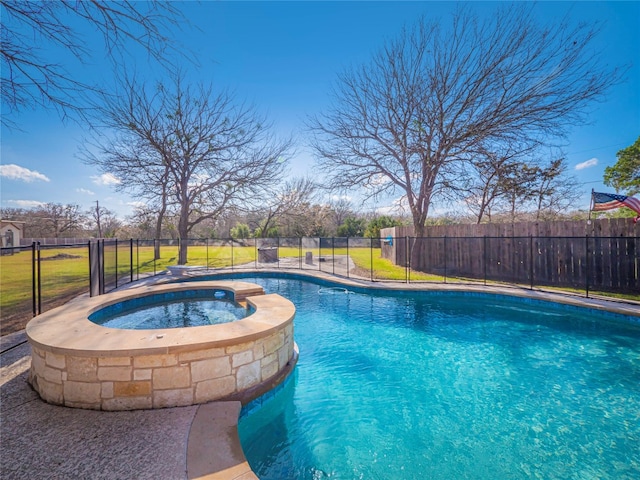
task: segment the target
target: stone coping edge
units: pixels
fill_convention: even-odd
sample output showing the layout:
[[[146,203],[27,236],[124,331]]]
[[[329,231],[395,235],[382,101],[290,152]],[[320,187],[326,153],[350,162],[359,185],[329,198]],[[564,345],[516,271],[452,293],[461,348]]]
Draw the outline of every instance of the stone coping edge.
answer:
[[[299,356],[298,345],[294,345],[294,354],[287,367],[275,377],[245,392],[238,397],[219,400],[199,406],[190,428],[187,443],[187,478],[203,480],[258,480],[248,463],[243,451],[238,432],[238,423],[242,406],[266,393],[286,380],[293,371]]]
[[[192,421],[187,442],[187,479],[212,480],[258,480],[257,476],[252,471],[244,455],[238,434],[237,425],[241,404],[237,401],[223,401],[200,405]]]
[[[204,281],[196,283],[177,283],[149,285],[118,291],[95,297],[81,296],[64,305],[46,312],[32,319],[26,326],[26,332],[29,343],[36,347],[56,354],[98,357],[117,357],[135,355],[156,355],[227,346],[251,341],[265,336],[292,322],[296,309],[290,301],[276,294],[265,295],[261,286],[252,283],[239,281]],[[245,300],[255,308],[255,312],[241,320],[223,324],[182,328],[172,328],[141,330],[114,329],[98,325],[87,319],[90,314],[102,308],[130,299],[170,292],[196,289],[226,290],[234,293],[236,302]]]

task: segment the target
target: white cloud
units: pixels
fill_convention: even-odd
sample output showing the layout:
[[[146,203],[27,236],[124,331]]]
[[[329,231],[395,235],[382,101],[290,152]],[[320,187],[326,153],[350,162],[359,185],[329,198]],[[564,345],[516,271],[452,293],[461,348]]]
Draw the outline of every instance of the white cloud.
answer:
[[[376,208],[376,213],[383,215],[394,215],[403,216],[409,212],[409,206],[405,195],[396,199],[392,200],[391,205],[384,206]]]
[[[352,201],[352,197],[348,195],[331,195],[330,198],[333,202],[343,201],[350,202]]]
[[[7,203],[14,205],[16,205],[21,208],[30,208],[39,207],[45,205],[45,202],[36,201],[32,200],[8,200]]]
[[[469,212],[468,207],[465,203],[460,201],[456,201],[448,205],[435,205],[430,206],[429,213],[430,218],[442,216],[455,216],[460,214],[464,214]]]
[[[77,187],[76,192],[88,195],[94,195],[96,194],[92,191],[87,189],[82,188],[78,188]]]
[[[363,186],[366,188],[377,188],[382,186],[392,181],[388,176],[381,174],[376,174],[366,180]]]
[[[130,201],[132,202],[127,202],[126,205],[135,208],[142,208],[146,206],[147,205],[145,202],[139,201]]]
[[[92,176],[93,183],[103,186],[108,186],[120,184],[122,181],[110,173],[105,173],[99,176]]]
[[[584,162],[580,163],[575,166],[575,170],[581,170],[595,166],[598,164],[598,159],[594,157]]]
[[[38,180],[48,182],[51,180],[44,175],[36,171],[30,170],[21,166],[13,164],[8,164],[6,165],[0,165],[0,177],[5,177],[12,180],[18,180],[26,182],[31,182]]]
[[[189,188],[194,188],[199,187],[205,184],[210,181],[210,177],[208,175],[204,174],[200,174],[196,173],[197,174],[192,175],[190,179],[190,181],[188,185]]]

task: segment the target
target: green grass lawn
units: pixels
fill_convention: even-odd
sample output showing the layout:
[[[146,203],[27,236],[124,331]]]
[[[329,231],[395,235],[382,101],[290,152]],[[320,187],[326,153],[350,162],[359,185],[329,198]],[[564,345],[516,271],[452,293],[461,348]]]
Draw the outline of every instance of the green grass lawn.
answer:
[[[59,248],[41,251],[40,274],[41,282],[40,289],[42,310],[44,311],[67,301],[77,295],[89,291],[89,271],[88,250],[86,246],[81,247]],[[2,322],[2,333],[9,333],[16,328],[16,324],[23,328],[28,320],[32,315],[32,292],[33,286],[32,277],[32,252],[27,251],[0,257],[0,318]]]

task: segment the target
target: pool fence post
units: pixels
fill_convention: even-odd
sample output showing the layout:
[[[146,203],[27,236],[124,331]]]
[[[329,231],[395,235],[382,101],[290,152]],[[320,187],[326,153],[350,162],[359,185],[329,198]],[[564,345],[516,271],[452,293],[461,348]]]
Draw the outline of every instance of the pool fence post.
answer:
[[[32,244],[32,309],[33,317],[37,316],[37,305],[36,274],[36,244],[35,240]]]
[[[255,253],[254,262],[254,266],[257,270],[258,264],[258,239],[256,239],[258,238],[254,239],[254,255]]]
[[[131,237],[130,242],[130,280],[131,284],[134,280],[133,269],[133,240]]]
[[[37,313],[40,314],[41,312],[41,257],[40,242],[37,242],[37,249],[36,247],[37,253]]]
[[[410,282],[410,262],[408,254],[409,250],[409,236],[405,236],[405,265],[406,279],[406,283],[409,284]],[[396,246],[396,250],[398,246],[398,244],[397,243]]]
[[[233,237],[230,237],[231,253],[231,268],[233,271],[234,267],[234,263],[233,246]]]
[[[534,276],[533,257],[534,259],[533,250],[533,237],[531,233],[530,235],[530,289],[533,290],[534,286]]]
[[[154,237],[153,242],[153,247],[154,251],[153,258],[153,272],[155,277],[157,273],[156,270],[156,253],[155,255],[156,249],[156,241],[159,241],[159,239],[155,239]]]
[[[94,286],[94,273],[95,269],[93,268],[92,259],[91,242],[90,239],[87,243],[87,256],[88,260],[89,280],[89,293],[90,297],[94,296],[93,290]]]
[[[206,270],[210,269],[209,268],[209,247],[208,238],[205,239],[206,258]]]
[[[349,278],[350,263],[349,250],[349,236],[347,236],[347,245],[346,249],[347,255],[347,259],[346,263],[347,263],[346,267],[347,273],[347,278]]]
[[[373,283],[373,237],[370,237],[370,270],[371,280]]]
[[[105,266],[104,243],[104,239],[100,239],[102,240],[98,240],[98,244],[99,270],[100,270],[99,277],[100,281],[99,286],[100,295],[105,294]]]
[[[90,297],[98,296],[102,293],[100,289],[101,270],[100,265],[100,248],[99,240],[95,242],[88,241],[89,259],[90,290]]]
[[[589,234],[586,234],[585,238],[586,250],[586,279],[585,286],[586,294],[586,298],[589,298],[589,286],[590,268],[590,264],[589,243]]]
[[[118,240],[116,237],[115,242],[115,287],[117,290],[118,286],[118,278],[119,274],[118,261]]]
[[[280,236],[276,237],[276,253],[278,265],[277,266],[278,270],[280,267],[280,251],[279,253],[280,245]]]
[[[334,276],[335,274],[335,237],[332,237],[332,260],[333,268],[332,270]]]
[[[487,283],[487,237],[485,234],[483,237],[483,270],[484,284],[486,287]]]
[[[299,268],[301,271],[302,267],[302,237],[299,237],[299,257],[298,255],[299,261]]]
[[[136,280],[139,280],[139,239],[136,239]]]
[[[444,282],[446,285],[447,281],[447,237],[445,234],[444,239],[444,265]]]

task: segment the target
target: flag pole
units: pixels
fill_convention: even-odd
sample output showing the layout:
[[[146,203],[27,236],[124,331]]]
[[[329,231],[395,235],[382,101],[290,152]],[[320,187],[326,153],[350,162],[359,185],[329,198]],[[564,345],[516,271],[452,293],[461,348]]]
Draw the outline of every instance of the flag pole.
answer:
[[[590,204],[588,216],[588,224],[592,223],[591,222],[591,213],[593,208],[594,200],[594,190],[592,187],[592,190],[590,200]]]

